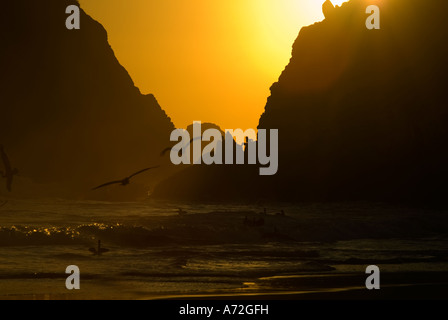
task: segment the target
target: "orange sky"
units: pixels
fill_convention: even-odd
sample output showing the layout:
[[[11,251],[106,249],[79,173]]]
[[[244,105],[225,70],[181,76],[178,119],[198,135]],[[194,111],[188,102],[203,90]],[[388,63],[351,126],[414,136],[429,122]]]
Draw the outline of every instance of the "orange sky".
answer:
[[[80,0],[81,5],[87,13],[102,24],[108,32],[110,43],[119,61],[127,70],[142,93],[153,93],[162,107],[172,119],[176,127],[183,128],[196,121],[217,123],[223,129],[240,129],[256,128],[266,102],[271,84],[277,80],[290,58],[292,45],[301,27],[323,19],[321,8],[323,0]],[[345,0],[332,0],[336,6]]]

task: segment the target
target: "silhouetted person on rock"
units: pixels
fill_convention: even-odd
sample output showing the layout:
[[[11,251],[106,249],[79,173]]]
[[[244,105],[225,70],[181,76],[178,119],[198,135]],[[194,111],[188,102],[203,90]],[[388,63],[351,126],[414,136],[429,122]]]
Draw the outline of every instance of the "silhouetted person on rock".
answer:
[[[97,248],[89,248],[89,251],[93,253],[93,255],[97,255],[99,256],[105,253],[109,252],[109,249],[103,248],[101,246],[101,240],[98,240],[98,244]]]
[[[4,149],[3,145],[0,145],[0,152],[5,171],[4,172],[2,171],[0,172],[2,177],[7,179],[6,180],[6,187],[9,192],[13,191],[12,190],[12,183],[14,175],[18,175],[18,169],[14,168],[13,170],[11,166],[9,159]]]
[[[335,8],[331,1],[330,0],[326,0],[323,4],[322,6],[322,10],[325,17],[327,19],[333,15],[334,13]]]

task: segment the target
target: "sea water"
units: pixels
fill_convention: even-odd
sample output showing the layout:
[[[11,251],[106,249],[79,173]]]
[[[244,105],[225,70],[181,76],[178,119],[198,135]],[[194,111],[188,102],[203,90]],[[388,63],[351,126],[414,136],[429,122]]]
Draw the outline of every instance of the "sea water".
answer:
[[[10,199],[0,210],[0,298],[132,299],[173,297],[199,295],[282,293],[328,287],[326,277],[356,275],[351,281],[345,280],[337,286],[363,285],[364,271],[368,265],[379,265],[382,271],[391,272],[446,271],[448,265],[446,257],[448,246],[448,221],[446,211],[367,203],[317,204],[292,205],[288,204],[211,204],[173,203],[149,201],[120,203],[88,201],[71,201],[59,199],[33,200]],[[65,288],[66,268],[71,264],[80,268],[81,289],[70,291]],[[88,250],[97,247],[98,239],[109,251],[98,257]]]

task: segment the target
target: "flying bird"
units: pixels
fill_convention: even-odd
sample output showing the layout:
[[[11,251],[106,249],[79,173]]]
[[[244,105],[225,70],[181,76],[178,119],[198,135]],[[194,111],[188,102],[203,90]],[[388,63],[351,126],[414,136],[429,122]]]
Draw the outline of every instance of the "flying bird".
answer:
[[[201,136],[194,138],[190,140],[188,144],[182,147],[182,149],[175,150],[178,152],[182,150],[182,152],[190,145],[196,140],[201,140],[202,138],[202,136]],[[166,148],[161,152],[160,156],[162,157],[165,156],[166,153],[170,151],[175,147],[173,146],[171,146]]]
[[[6,172],[0,172],[3,178],[6,178],[6,187],[9,192],[13,191],[12,190],[12,184],[14,175],[18,175],[18,169],[14,168],[13,170],[12,168],[9,159],[4,149],[3,145],[0,145],[0,151],[5,171]]]
[[[92,190],[96,190],[107,186],[115,184],[119,184],[123,186],[129,185],[130,183],[130,179],[140,174],[149,170],[154,169],[159,167],[161,166],[155,166],[153,167],[147,168],[139,171],[133,174],[132,175],[121,180],[113,181],[103,184],[92,189]]]

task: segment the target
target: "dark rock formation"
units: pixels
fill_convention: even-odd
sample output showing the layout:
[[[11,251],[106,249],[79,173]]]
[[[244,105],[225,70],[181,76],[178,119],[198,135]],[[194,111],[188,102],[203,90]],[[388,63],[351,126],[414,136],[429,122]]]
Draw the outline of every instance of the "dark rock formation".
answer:
[[[335,10],[333,18],[302,29],[294,45],[291,61],[272,88],[265,111],[260,120],[259,128],[279,128],[281,173],[272,179],[272,196],[293,199],[326,199],[345,200],[349,199],[404,200],[435,198],[443,197],[443,186],[448,177],[448,152],[445,146],[448,140],[448,98],[446,94],[448,59],[447,43],[448,37],[444,13],[448,7],[444,1],[372,1],[368,4],[377,4],[381,10],[381,30],[369,30],[365,27],[366,13],[366,1],[354,0]]]
[[[0,34],[2,41],[0,55],[0,98],[0,141],[8,151],[15,166],[19,168],[22,178],[44,185],[53,184],[57,190],[72,196],[82,194],[99,183],[127,175],[140,169],[157,164],[161,148],[169,142],[169,136],[174,127],[170,120],[161,108],[153,95],[143,95],[135,86],[127,71],[119,64],[108,42],[106,30],[82,11],[80,30],[67,30],[65,24],[67,6],[78,1],[62,0],[9,0],[4,2],[0,14]],[[141,189],[133,191],[141,193]]]
[[[446,182],[448,178],[448,97],[447,93],[448,55],[448,30],[446,23],[447,2],[434,0],[424,1],[411,0],[371,1],[353,0],[335,9],[331,18],[302,29],[293,46],[292,58],[277,82],[271,88],[271,94],[259,123],[259,129],[279,129],[279,172],[276,176],[260,177],[253,171],[244,173],[245,179],[239,176],[236,184],[229,183],[226,187],[248,199],[261,199],[298,201],[349,200],[444,200]],[[366,29],[366,5],[378,5],[381,11],[381,30]],[[205,182],[188,175],[188,180],[177,179],[177,190],[170,192],[175,196],[192,184],[203,193],[206,188],[198,187],[201,183],[213,185],[213,179],[208,174]],[[222,174],[216,174],[215,185],[223,183]],[[188,190],[190,198],[194,191]]]
[[[152,196],[161,199],[173,199],[187,201],[213,201],[217,200],[224,201],[241,201],[246,199],[246,191],[252,197],[254,192],[250,190],[243,191],[242,188],[250,185],[251,181],[246,179],[256,176],[259,167],[244,165],[201,165],[180,165],[176,167],[176,172],[157,185]],[[208,129],[216,129],[225,137],[224,131],[218,126],[212,123],[201,123],[201,129],[202,133]],[[236,151],[238,147],[242,151],[242,146],[233,141],[234,155],[234,163],[236,163]],[[191,138],[193,138],[193,125],[189,125],[186,130],[189,132]],[[190,163],[193,163],[193,153],[190,149],[186,149],[186,152],[190,151]],[[202,150],[212,142],[201,142]],[[225,150],[223,147],[223,160],[225,156]],[[165,157],[169,160],[169,153]],[[227,138],[232,139],[231,134]]]

